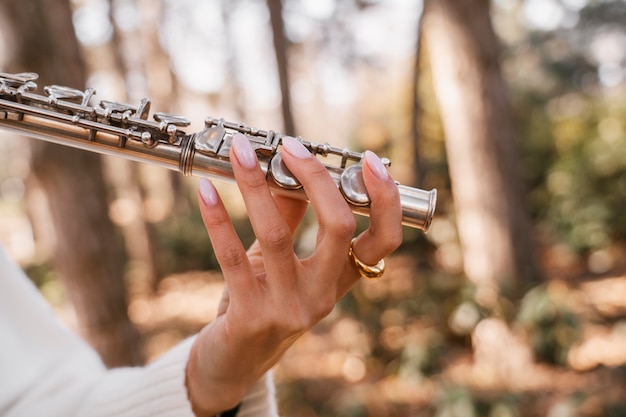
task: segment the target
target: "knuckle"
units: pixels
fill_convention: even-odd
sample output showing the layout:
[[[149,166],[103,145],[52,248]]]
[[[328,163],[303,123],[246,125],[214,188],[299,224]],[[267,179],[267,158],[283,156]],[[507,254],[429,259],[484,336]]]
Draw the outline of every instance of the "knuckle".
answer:
[[[211,216],[205,216],[204,221],[205,225],[208,230],[219,230],[223,229],[229,225],[230,220],[227,216],[221,215],[213,215]]]
[[[244,252],[240,248],[233,245],[229,245],[219,250],[219,254],[218,259],[221,266],[226,269],[238,269],[242,267],[246,262],[247,258]]]
[[[278,226],[270,227],[268,231],[261,237],[259,238],[269,250],[280,252],[293,249],[292,248],[291,234],[286,228]]]

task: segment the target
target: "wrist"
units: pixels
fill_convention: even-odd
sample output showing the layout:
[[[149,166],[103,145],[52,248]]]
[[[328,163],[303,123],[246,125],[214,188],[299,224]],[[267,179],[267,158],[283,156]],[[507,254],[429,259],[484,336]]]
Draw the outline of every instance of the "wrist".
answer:
[[[215,417],[236,417],[238,413],[241,403],[235,407],[229,410],[220,413]]]
[[[198,345],[199,341],[197,339],[190,350],[189,359],[185,371],[185,382],[188,398],[191,404],[194,414],[198,417],[227,417],[237,415],[232,410],[236,409],[247,391],[246,385],[237,381],[216,380],[209,375],[205,371],[206,364],[203,363],[201,354],[202,350]]]

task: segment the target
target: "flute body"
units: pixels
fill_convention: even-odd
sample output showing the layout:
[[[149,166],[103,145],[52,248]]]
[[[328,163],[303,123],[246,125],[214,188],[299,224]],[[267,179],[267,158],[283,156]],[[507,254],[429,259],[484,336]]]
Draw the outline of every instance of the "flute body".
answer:
[[[187,134],[182,128],[190,125],[190,121],[183,117],[166,113],[153,113],[153,120],[149,120],[150,101],[144,98],[138,106],[118,102],[101,100],[95,107],[90,105],[95,91],[91,89],[81,90],[55,85],[43,87],[45,95],[35,93],[37,73],[6,74],[0,72],[0,127],[31,137],[103,154],[117,156],[178,171],[185,175],[201,176],[220,181],[234,180],[229,154],[232,138],[238,131],[247,138],[255,150],[272,192],[294,198],[308,200],[302,186],[281,160],[281,133],[256,129],[243,124],[207,117],[202,131]],[[353,211],[368,217],[370,201],[362,179],[362,154],[346,149],[335,148],[329,145],[298,139],[304,146],[321,160]],[[436,189],[428,191],[397,184],[401,200],[403,224],[427,232],[435,210],[437,193]],[[391,162],[384,157],[383,163],[388,166]]]

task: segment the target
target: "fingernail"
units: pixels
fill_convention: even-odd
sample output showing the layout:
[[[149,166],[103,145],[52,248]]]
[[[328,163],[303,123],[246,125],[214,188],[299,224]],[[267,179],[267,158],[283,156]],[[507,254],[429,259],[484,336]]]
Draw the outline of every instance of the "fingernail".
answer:
[[[388,172],[386,168],[382,162],[375,153],[368,150],[365,153],[365,158],[369,168],[373,171],[377,178],[384,180],[388,178],[389,176]]]
[[[294,138],[287,136],[282,136],[282,144],[284,148],[288,153],[297,158],[302,159],[307,158],[312,156],[312,154],[304,145]]]
[[[232,143],[232,147],[238,161],[243,167],[248,169],[256,167],[257,161],[256,154],[249,141],[242,133],[238,133],[233,136]]]
[[[218,200],[218,195],[216,190],[212,183],[206,178],[201,178],[199,184],[199,190],[201,197],[205,204],[209,206],[213,206],[217,204]]]

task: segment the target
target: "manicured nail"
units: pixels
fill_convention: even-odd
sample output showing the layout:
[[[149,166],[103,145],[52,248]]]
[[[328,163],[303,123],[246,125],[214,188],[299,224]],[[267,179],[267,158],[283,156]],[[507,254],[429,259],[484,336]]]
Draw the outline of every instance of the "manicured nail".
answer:
[[[217,204],[218,200],[219,200],[217,192],[211,181],[206,178],[201,178],[199,184],[199,190],[201,197],[205,204],[209,206],[213,206]]]
[[[312,153],[303,145],[299,141],[292,137],[286,136],[282,136],[282,144],[284,148],[288,153],[297,158],[302,159],[307,158],[312,156]]]
[[[375,153],[368,150],[365,153],[365,158],[368,165],[372,171],[373,171],[377,178],[384,180],[388,178],[389,176],[388,172],[386,168],[382,162]]]
[[[232,141],[232,147],[239,162],[244,168],[250,169],[256,167],[257,161],[256,154],[249,141],[242,133],[238,133],[233,136]]]

